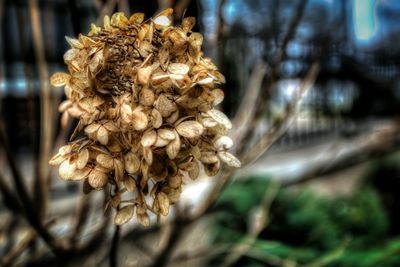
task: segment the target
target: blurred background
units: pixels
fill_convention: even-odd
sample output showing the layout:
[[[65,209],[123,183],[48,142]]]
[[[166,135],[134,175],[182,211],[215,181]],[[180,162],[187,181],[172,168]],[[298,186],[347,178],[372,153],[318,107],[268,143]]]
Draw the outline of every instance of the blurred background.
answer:
[[[195,29],[204,35],[204,54],[212,59],[226,77],[225,98],[222,108],[232,119],[236,129],[231,135],[236,143],[235,152],[245,165],[235,173],[224,170],[220,177],[209,178],[205,177],[184,186],[183,198],[176,211],[160,225],[144,229],[133,222],[121,231],[117,255],[119,266],[386,266],[400,266],[400,153],[399,149],[400,107],[400,1],[394,0],[78,0],[0,0],[0,100],[1,118],[0,187],[2,195],[0,206],[0,264],[6,266],[107,266],[112,237],[112,228],[108,215],[102,215],[103,195],[100,191],[88,196],[82,194],[81,184],[59,180],[57,172],[46,166],[50,155],[67,140],[74,127],[61,131],[57,106],[64,98],[63,91],[50,86],[48,79],[53,72],[66,70],[62,54],[69,48],[64,36],[77,37],[79,33],[88,33],[92,22],[101,23],[104,16],[120,10],[129,16],[135,12],[144,12],[147,18],[170,6],[175,9],[174,19],[177,24],[184,16],[196,16],[197,22]],[[200,218],[183,220],[181,214],[197,208],[219,186],[215,201]]]

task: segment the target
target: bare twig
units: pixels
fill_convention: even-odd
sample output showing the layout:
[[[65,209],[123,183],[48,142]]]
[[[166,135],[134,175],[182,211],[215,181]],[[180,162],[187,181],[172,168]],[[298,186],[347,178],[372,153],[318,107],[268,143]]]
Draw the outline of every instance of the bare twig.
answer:
[[[256,107],[256,103],[262,86],[262,82],[266,72],[267,68],[265,63],[258,63],[254,68],[252,72],[248,86],[245,91],[245,94],[242,100],[234,118],[233,123],[235,131],[233,133],[233,140],[242,139],[241,135],[242,136],[246,131],[249,125],[249,121],[251,120],[253,112]]]
[[[188,253],[188,252],[181,253],[177,255],[172,259],[171,258],[171,263],[177,264],[179,263],[183,263],[188,261],[195,260],[200,258],[204,260],[206,260],[214,256],[227,252],[230,248],[225,245],[220,245],[216,246],[213,246],[205,248],[199,249],[197,249]]]
[[[255,112],[251,113],[248,120],[253,125],[257,124],[261,119],[265,110],[268,105],[266,104],[272,89],[276,82],[277,78],[281,65],[284,60],[286,56],[286,52],[289,41],[292,39],[300,23],[305,10],[306,5],[309,0],[299,0],[297,7],[293,16],[291,20],[287,31],[284,37],[282,44],[279,48],[276,58],[270,70],[266,84],[262,90],[256,106]],[[243,142],[243,140],[250,140],[253,134],[249,127],[247,127],[247,131],[243,131],[239,137],[236,141],[238,145],[236,151],[242,153],[246,146],[247,142]]]
[[[176,20],[178,20],[182,19],[186,10],[191,3],[192,0],[178,0],[175,5],[174,8],[174,16]]]
[[[394,144],[399,140],[400,126],[398,121],[395,120],[381,127],[381,129],[376,129],[357,138],[344,141],[342,147],[346,147],[346,152],[340,149],[330,150],[330,153],[337,156],[327,158],[323,161],[319,162],[309,169],[303,172],[299,172],[295,177],[282,181],[282,186],[288,186],[297,185],[317,178],[323,176],[348,168],[372,159],[376,157],[389,154],[397,151],[399,146]]]
[[[120,226],[118,225],[117,224],[114,228],[114,232],[110,248],[110,267],[117,267],[118,265],[118,251],[120,236]]]
[[[167,265],[172,255],[172,253],[179,242],[186,228],[186,227],[192,222],[188,220],[180,217],[175,220],[173,225],[172,226],[172,230],[168,241],[164,247],[158,255],[150,266],[151,267],[163,267]]]
[[[16,260],[25,250],[28,247],[34,242],[38,234],[34,231],[29,231],[23,238],[22,240],[18,242],[18,245],[14,246],[12,250],[10,251],[0,259],[0,265],[4,267],[8,266],[12,266],[13,264]]]
[[[235,244],[220,266],[223,267],[227,267],[232,265],[235,263],[251,248],[261,232],[265,229],[269,222],[269,212],[271,205],[277,194],[279,189],[279,184],[273,183],[267,187],[261,202],[256,208],[252,215],[252,218],[250,219],[250,223],[247,234],[242,240]]]
[[[118,9],[119,11],[125,13],[128,17],[130,13],[130,9],[129,5],[128,0],[118,0]]]
[[[71,236],[70,243],[73,244],[77,242],[81,232],[83,226],[86,222],[89,216],[90,206],[90,195],[82,194],[79,203],[75,221],[75,225],[73,229],[73,232]]]
[[[25,217],[30,224],[43,239],[53,252],[58,255],[62,255],[66,253],[65,248],[60,245],[42,223],[39,217],[37,212],[37,208],[34,204],[29,195],[17,166],[7,142],[3,126],[0,124],[0,144],[3,148],[6,156],[7,161],[10,167],[11,173],[12,173],[14,186],[18,195],[21,200],[24,213]]]
[[[290,122],[296,114],[295,113],[298,105],[300,101],[309,88],[313,84],[319,70],[319,63],[314,63],[302,83],[299,90],[299,94],[288,103],[284,119],[275,123],[275,124],[251,149],[245,156],[241,159],[243,166],[257,159],[261,155],[276,141],[278,137],[282,135],[287,128]],[[223,168],[220,173],[219,177],[215,181],[210,191],[203,202],[202,202],[197,211],[195,216],[200,216],[200,214],[205,212],[215,201],[221,191],[234,173],[234,169],[230,168]]]
[[[98,25],[102,24],[104,16],[108,15],[112,15],[111,14],[114,9],[116,5],[118,0],[107,0],[107,1],[103,6],[100,12],[96,21],[97,26]]]
[[[5,181],[4,177],[0,173],[0,191],[2,195],[2,198],[3,202],[8,209],[15,215],[21,213],[23,209],[19,199],[15,196],[14,192],[12,192],[4,181]]]
[[[53,131],[54,127],[53,122],[53,116],[51,100],[51,96],[47,66],[44,50],[40,18],[40,13],[37,0],[29,0],[29,7],[32,29],[33,40],[35,55],[37,62],[41,87],[40,94],[41,99],[40,103],[41,107],[40,111],[41,117],[41,126],[39,158],[39,173],[38,178],[40,181],[40,196],[41,194],[39,205],[40,209],[38,212],[45,214],[46,210],[46,202],[48,198],[48,192],[47,177],[49,168],[47,163],[50,155],[53,136]]]
[[[305,78],[302,82],[300,86],[298,94],[286,105],[285,109],[285,113],[282,119],[275,122],[271,129],[270,128],[246,154],[242,160],[242,164],[246,165],[256,160],[269,149],[269,148],[288,128],[293,120],[297,115],[297,110],[301,102],[301,101],[308,91],[313,85],[319,72],[319,63],[314,63],[311,67],[308,73]]]

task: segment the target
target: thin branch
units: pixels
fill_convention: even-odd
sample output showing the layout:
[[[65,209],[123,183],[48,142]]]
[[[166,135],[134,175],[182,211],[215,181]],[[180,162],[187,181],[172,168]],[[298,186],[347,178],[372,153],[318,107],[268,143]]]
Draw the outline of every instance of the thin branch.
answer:
[[[254,68],[250,77],[248,85],[245,91],[245,95],[243,97],[239,107],[233,120],[234,129],[236,129],[233,133],[233,140],[242,139],[242,135],[248,130],[249,123],[252,118],[252,114],[253,114],[256,107],[256,103],[262,86],[262,82],[267,70],[267,67],[265,63],[258,63]]]
[[[313,85],[319,72],[319,63],[314,63],[311,67],[308,73],[305,78],[302,82],[300,86],[298,94],[286,105],[285,109],[285,113],[283,119],[276,121],[272,127],[266,132],[246,154],[242,161],[242,165],[246,165],[256,160],[267,151],[274,142],[286,132],[291,123],[298,114],[298,109],[302,99]]]
[[[65,248],[59,245],[51,233],[47,231],[46,227],[42,223],[39,217],[37,212],[37,208],[34,203],[31,199],[29,195],[17,166],[7,142],[3,125],[0,125],[0,145],[2,146],[5,153],[8,164],[9,164],[12,175],[14,186],[23,206],[24,214],[26,219],[29,223],[43,239],[53,252],[58,255],[62,255],[66,253]]]
[[[195,260],[200,258],[204,260],[206,260],[212,257],[220,254],[225,253],[231,249],[225,245],[218,245],[220,246],[215,246],[199,249],[194,250],[190,252],[184,252],[177,255],[171,260],[171,263],[177,264],[179,263],[183,263],[188,261]]]
[[[48,73],[47,64],[45,57],[41,24],[40,17],[40,11],[38,5],[37,0],[29,0],[29,9],[31,21],[34,50],[38,68],[41,87],[40,94],[40,108],[41,122],[40,139],[39,162],[39,173],[38,178],[40,181],[40,201],[38,205],[40,208],[39,213],[46,214],[46,202],[48,198],[48,189],[47,178],[49,171],[48,160],[50,155],[53,136],[53,131],[54,127],[53,122],[53,114],[52,109],[51,96]]]
[[[90,195],[87,195],[82,193],[82,195],[80,199],[77,211],[75,217],[75,225],[73,229],[73,232],[70,239],[70,243],[73,244],[77,242],[78,241],[78,237],[80,236],[83,225],[85,224],[89,216],[90,208]]]
[[[150,266],[151,267],[162,267],[166,266],[169,262],[172,255],[172,253],[179,242],[186,228],[192,221],[187,220],[183,218],[182,218],[178,215],[172,226],[172,230],[167,243],[158,255]]]
[[[14,246],[12,250],[11,250],[5,255],[0,259],[0,265],[3,267],[12,266],[15,262],[18,257],[34,242],[37,237],[37,233],[34,231],[29,231],[18,243],[18,245]]]
[[[279,71],[281,67],[282,62],[285,60],[287,47],[289,42],[293,37],[301,21],[301,19],[305,11],[306,3],[307,5],[308,0],[299,0],[295,13],[292,17],[287,31],[284,37],[282,44],[279,48],[276,58],[272,66],[268,76],[268,80],[261,93],[256,106],[255,112],[251,113],[248,121],[254,125],[258,123],[261,119],[267,105],[266,104],[273,87],[277,80]],[[236,151],[242,153],[246,146],[247,142],[243,142],[243,140],[250,140],[253,134],[253,133],[248,126],[247,131],[243,131],[239,137],[236,141],[238,145]]]
[[[110,253],[110,267],[117,267],[118,265],[118,251],[120,236],[120,227],[119,225],[115,225],[114,232],[111,245],[109,255]]]
[[[103,18],[107,15],[111,15],[117,3],[117,0],[107,0],[107,1],[103,6],[100,12],[96,21],[97,26],[98,25],[101,25],[103,21]]]
[[[279,190],[279,184],[274,183],[267,187],[261,202],[256,208],[252,215],[252,218],[250,219],[250,223],[247,234],[242,240],[235,244],[223,261],[220,267],[228,267],[234,265],[253,245],[257,239],[259,235],[266,227],[269,223],[269,212],[271,205],[277,194]]]
[[[119,12],[123,12],[124,13],[129,17],[130,13],[130,9],[129,5],[128,0],[118,0],[118,8]]]
[[[347,140],[340,147],[346,147],[346,150],[340,149],[330,149],[330,154],[335,156],[325,158],[321,161],[317,162],[309,169],[299,173],[294,177],[282,181],[282,186],[286,187],[300,184],[324,176],[343,170],[362,163],[377,157],[381,157],[399,150],[398,140],[399,141],[400,126],[398,121],[395,120],[390,123],[363,135],[363,136]]]
[[[300,101],[305,94],[314,82],[319,71],[319,63],[314,63],[311,67],[306,77],[301,84],[298,95],[289,102],[286,108],[286,113],[284,118],[282,121],[278,121],[250,150],[241,161],[243,166],[255,160],[267,150],[284,132],[287,128],[290,121],[292,121]],[[195,213],[195,216],[201,216],[216,200],[219,194],[232,176],[236,170],[226,167],[220,170],[220,174],[214,183],[210,191]]]
[[[0,173],[0,191],[2,195],[2,198],[3,202],[8,209],[15,215],[21,213],[22,213],[22,206],[19,199],[15,196],[14,192],[11,191],[8,187],[4,181],[5,181],[4,177]]]

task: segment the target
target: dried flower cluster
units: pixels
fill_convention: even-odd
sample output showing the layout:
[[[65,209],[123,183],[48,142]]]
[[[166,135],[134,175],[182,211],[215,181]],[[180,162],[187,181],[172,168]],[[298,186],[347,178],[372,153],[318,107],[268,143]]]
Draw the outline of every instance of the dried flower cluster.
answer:
[[[105,16],[103,29],[94,25],[88,35],[80,35],[78,39],[66,38],[71,47],[63,56],[70,73],[55,73],[51,78],[52,86],[65,86],[66,101],[62,102],[58,110],[62,113],[62,126],[66,125],[70,117],[80,118],[69,144],[60,148],[58,153],[50,160],[50,165],[59,165],[59,176],[66,180],[85,180],[84,189],[88,192],[93,189],[103,189],[108,183],[114,187],[109,204],[115,208],[124,204],[117,212],[114,220],[116,224],[123,224],[129,221],[135,213],[139,222],[144,225],[150,225],[148,211],[160,215],[167,215],[171,204],[175,203],[179,198],[184,177],[197,178],[202,167],[208,176],[214,176],[220,168],[220,160],[234,167],[240,167],[240,161],[227,151],[233,142],[226,134],[232,126],[226,115],[213,107],[222,102],[225,93],[217,86],[224,82],[224,77],[210,60],[204,57],[201,50],[203,36],[191,30],[196,20],[192,17],[184,18],[181,27],[171,26],[172,9],[167,9],[145,23],[143,13],[133,14],[128,20],[123,13],[116,13],[110,18]]]

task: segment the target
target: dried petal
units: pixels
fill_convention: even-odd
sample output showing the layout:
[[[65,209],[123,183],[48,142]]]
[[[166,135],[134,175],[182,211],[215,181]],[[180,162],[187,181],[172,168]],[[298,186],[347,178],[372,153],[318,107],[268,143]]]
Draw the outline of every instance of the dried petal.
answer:
[[[151,90],[146,88],[141,90],[139,95],[140,103],[141,104],[145,106],[152,106],[155,100],[154,92]]]
[[[121,225],[125,224],[133,217],[134,213],[134,205],[128,205],[118,210],[114,218],[114,223],[117,225]]]
[[[77,162],[77,168],[79,169],[83,169],[86,165],[89,159],[89,151],[86,147],[79,152]]]
[[[161,127],[162,123],[163,119],[162,121],[162,116],[160,112],[156,109],[153,109],[151,113],[152,123],[154,128],[158,128]]]
[[[76,180],[80,180],[84,179],[88,176],[91,171],[91,169],[87,167],[86,167],[82,169],[76,169],[74,173],[72,175],[70,179],[76,181]]]
[[[172,159],[176,158],[181,148],[181,143],[179,135],[175,130],[174,132],[174,136],[175,136],[174,140],[169,143],[166,148],[166,151],[169,158]]]
[[[214,142],[214,147],[218,150],[225,150],[229,149],[233,146],[233,142],[232,139],[227,136],[219,136]]]
[[[182,75],[186,75],[189,71],[190,69],[188,65],[181,63],[172,63],[168,65],[168,70],[171,74]]]
[[[148,119],[145,113],[142,112],[140,108],[136,108],[132,113],[132,124],[136,131],[141,131],[146,129],[148,125]]]
[[[177,110],[177,107],[175,103],[163,94],[161,94],[154,104],[155,108],[161,113],[162,117],[169,117],[171,114],[172,113]]]
[[[165,193],[161,192],[160,191],[157,195],[157,200],[159,207],[160,213],[165,216],[168,215],[170,203],[168,197]]]
[[[71,163],[69,159],[68,159],[64,161],[63,161],[59,167],[59,173],[60,177],[67,180],[72,178],[72,176],[76,169],[76,165],[75,163]]]
[[[85,129],[85,133],[89,135],[94,133],[98,131],[101,125],[97,123],[95,123],[88,125]]]
[[[149,166],[150,165],[153,163],[153,155],[152,150],[148,147],[143,147],[143,156]]]
[[[211,91],[211,93],[214,98],[213,102],[213,106],[215,106],[219,104],[223,101],[224,97],[224,92],[220,89],[215,89]]]
[[[135,13],[129,18],[129,22],[133,24],[141,24],[143,22],[145,15],[144,13]]]
[[[100,171],[95,168],[90,173],[88,177],[88,181],[90,185],[91,186],[95,189],[100,189],[105,186],[108,182],[108,175],[105,173]]]
[[[223,125],[228,129],[230,129],[232,128],[232,124],[228,117],[222,112],[218,110],[214,109],[212,109],[207,112],[207,113],[209,116],[219,123]]]
[[[108,132],[106,128],[102,126],[100,126],[97,132],[97,140],[103,145],[107,145],[109,140],[109,137]]]
[[[113,169],[114,167],[114,161],[112,157],[106,154],[99,154],[96,158],[96,160],[100,165],[101,166],[107,169]]]
[[[143,135],[141,139],[141,143],[143,147],[149,147],[153,145],[156,141],[157,137],[157,133],[153,130],[149,132],[148,132]]]
[[[137,215],[138,222],[144,226],[146,227],[150,226],[150,219],[147,213],[143,214],[141,214]]]
[[[135,192],[137,188],[136,182],[131,176],[127,175],[124,180],[124,185],[128,192]]]
[[[166,16],[160,16],[156,18],[155,18],[153,22],[154,22],[156,29],[160,29],[159,30],[167,27],[171,25],[171,20]]]
[[[175,138],[174,130],[166,129],[160,129],[158,130],[157,131],[157,135],[162,138],[166,140],[174,140]]]
[[[206,164],[212,164],[218,162],[219,160],[217,156],[214,152],[202,152],[201,155],[200,161]]]
[[[140,166],[140,160],[137,155],[136,155],[132,152],[128,152],[124,157],[125,169],[128,173],[133,174],[137,172],[139,170]]]
[[[195,17],[187,17],[182,20],[182,29],[186,32],[187,32],[191,31],[196,22],[196,21]]]
[[[55,86],[56,87],[60,87],[65,85],[69,82],[70,76],[71,75],[61,72],[56,72],[51,76],[50,81],[51,85]]]
[[[241,165],[241,163],[235,156],[228,152],[224,151],[220,151],[219,153],[218,151],[218,156],[219,156],[221,160],[228,164],[228,165],[232,167],[239,168]]]
[[[182,136],[188,138],[193,138],[198,137],[202,134],[204,129],[202,125],[198,122],[196,121],[185,121],[176,126],[176,128],[177,132]]]

